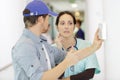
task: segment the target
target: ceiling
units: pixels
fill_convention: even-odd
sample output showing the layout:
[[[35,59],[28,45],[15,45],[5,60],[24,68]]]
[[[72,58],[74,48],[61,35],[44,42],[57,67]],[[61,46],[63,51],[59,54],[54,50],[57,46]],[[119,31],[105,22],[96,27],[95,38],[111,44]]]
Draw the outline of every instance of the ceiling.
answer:
[[[85,9],[85,0],[42,0],[45,2],[51,7],[53,7],[51,8],[55,11],[59,11],[57,12],[62,11],[66,11],[64,10],[71,11],[79,11],[83,12]],[[26,3],[30,2],[31,1],[33,0],[26,0],[27,2]]]
[[[74,1],[72,2],[77,1],[86,1],[84,0],[42,0],[46,2],[55,1],[70,1],[68,2]]]
[[[54,10],[59,11],[66,11],[64,10],[72,11],[79,10],[80,11],[84,11],[85,9],[85,0],[42,0],[47,3],[51,6],[52,6]],[[72,1],[72,2],[71,3],[71,1]]]

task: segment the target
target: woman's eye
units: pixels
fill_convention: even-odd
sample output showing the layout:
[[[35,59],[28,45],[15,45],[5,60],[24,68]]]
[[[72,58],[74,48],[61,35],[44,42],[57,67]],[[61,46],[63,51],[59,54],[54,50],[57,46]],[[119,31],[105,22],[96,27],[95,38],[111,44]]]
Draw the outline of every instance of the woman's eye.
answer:
[[[67,23],[70,25],[73,25],[73,23],[71,22]]]
[[[61,21],[60,25],[64,25],[66,23],[62,22]]]
[[[71,21],[70,25],[74,24],[72,23]]]

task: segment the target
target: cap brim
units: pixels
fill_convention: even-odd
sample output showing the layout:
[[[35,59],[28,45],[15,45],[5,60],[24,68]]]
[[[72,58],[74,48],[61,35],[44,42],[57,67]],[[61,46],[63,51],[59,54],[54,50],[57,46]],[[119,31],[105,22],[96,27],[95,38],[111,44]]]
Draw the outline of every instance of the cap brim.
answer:
[[[58,14],[52,11],[49,11],[49,15],[54,16],[58,16]]]

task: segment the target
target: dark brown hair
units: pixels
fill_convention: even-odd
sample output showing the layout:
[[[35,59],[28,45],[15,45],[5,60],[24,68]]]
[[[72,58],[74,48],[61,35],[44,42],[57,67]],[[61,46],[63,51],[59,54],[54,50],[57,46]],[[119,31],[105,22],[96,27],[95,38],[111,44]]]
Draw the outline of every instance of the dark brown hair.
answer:
[[[62,11],[64,12],[60,12],[57,17],[56,21],[55,25],[56,23],[56,26],[58,26],[59,20],[62,15],[66,14],[70,15],[73,19],[74,24],[76,24],[76,21],[74,16],[71,12],[67,11]]]
[[[77,22],[80,26],[82,23],[82,21],[80,20],[76,20],[76,24]]]

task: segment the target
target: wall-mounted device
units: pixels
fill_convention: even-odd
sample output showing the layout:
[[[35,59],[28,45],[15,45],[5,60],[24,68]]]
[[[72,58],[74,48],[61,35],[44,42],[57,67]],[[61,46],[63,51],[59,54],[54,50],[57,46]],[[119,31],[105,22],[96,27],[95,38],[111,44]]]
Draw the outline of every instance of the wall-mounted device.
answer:
[[[106,23],[102,22],[98,24],[98,26],[100,30],[99,34],[99,38],[103,40],[106,40]]]

